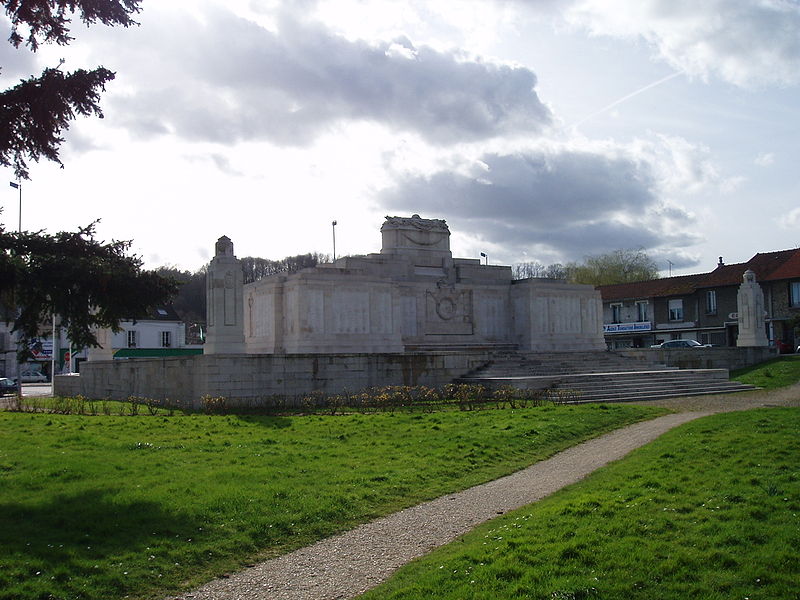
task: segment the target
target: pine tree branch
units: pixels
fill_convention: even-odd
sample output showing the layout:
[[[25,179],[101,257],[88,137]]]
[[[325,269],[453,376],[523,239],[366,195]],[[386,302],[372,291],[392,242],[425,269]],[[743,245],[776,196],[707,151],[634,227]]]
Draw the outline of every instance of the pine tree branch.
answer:
[[[59,147],[63,140],[61,133],[69,128],[69,123],[78,115],[97,115],[102,119],[103,115],[99,106],[100,92],[104,91],[106,83],[114,79],[114,73],[101,66],[92,71],[78,70],[72,73],[64,73],[58,69],[48,68],[38,77],[32,77],[7,90],[0,92],[0,165],[13,167],[16,177],[27,179],[29,175],[27,160],[38,161],[42,156],[63,166],[59,158]]]
[[[108,26],[120,25],[126,27],[137,24],[130,16],[140,11],[140,0],[3,0],[5,11],[11,21],[12,28],[9,41],[16,47],[24,43],[34,51],[38,50],[39,42],[67,45],[73,38],[69,35],[69,28],[73,16],[77,14],[83,23],[90,25],[98,22]],[[28,30],[26,38],[18,30],[23,26]]]

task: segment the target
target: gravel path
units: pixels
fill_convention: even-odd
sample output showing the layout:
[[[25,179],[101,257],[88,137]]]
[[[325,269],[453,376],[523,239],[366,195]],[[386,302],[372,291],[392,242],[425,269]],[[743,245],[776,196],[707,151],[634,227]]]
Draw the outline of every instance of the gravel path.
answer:
[[[247,599],[252,600],[341,600],[354,597],[385,580],[402,565],[465,534],[476,526],[505,512],[530,504],[584,477],[604,465],[657,438],[669,429],[700,417],[719,412],[767,406],[800,406],[800,385],[778,391],[673,399],[648,403],[666,406],[680,412],[623,428],[564,451],[546,460],[511,475],[401,511],[310,546],[262,563],[226,578],[215,580],[180,598],[195,600]]]

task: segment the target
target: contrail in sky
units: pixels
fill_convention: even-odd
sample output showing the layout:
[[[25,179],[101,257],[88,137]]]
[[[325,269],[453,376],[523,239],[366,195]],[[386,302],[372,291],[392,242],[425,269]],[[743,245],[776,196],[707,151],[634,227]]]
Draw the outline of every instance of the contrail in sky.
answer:
[[[647,85],[633,92],[626,95],[595,112],[588,115],[570,126],[571,129],[576,127],[588,120],[607,111],[612,108],[650,89],[668,81],[678,76],[684,74],[680,71],[673,73]]]

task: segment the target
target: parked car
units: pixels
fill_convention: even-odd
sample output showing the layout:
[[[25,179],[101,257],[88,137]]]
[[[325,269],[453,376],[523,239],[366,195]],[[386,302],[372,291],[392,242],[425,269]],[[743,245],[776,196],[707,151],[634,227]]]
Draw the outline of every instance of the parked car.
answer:
[[[709,344],[702,344],[695,340],[683,339],[678,340],[670,340],[660,344],[652,345],[651,348],[669,349],[672,348],[707,348],[712,346]]]
[[[16,382],[11,379],[7,378],[0,378],[0,396],[13,395],[17,393],[17,386]]]
[[[46,375],[40,371],[30,370],[23,370],[20,374],[20,380],[25,383],[36,382],[40,383],[49,381]]]

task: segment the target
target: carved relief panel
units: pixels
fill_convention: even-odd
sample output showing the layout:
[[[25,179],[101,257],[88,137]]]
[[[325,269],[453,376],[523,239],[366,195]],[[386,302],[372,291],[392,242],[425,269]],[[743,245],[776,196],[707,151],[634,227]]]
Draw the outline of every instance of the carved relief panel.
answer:
[[[426,295],[426,312],[425,335],[473,335],[473,306],[471,290],[456,290],[452,288],[440,288],[435,290],[427,290]]]

